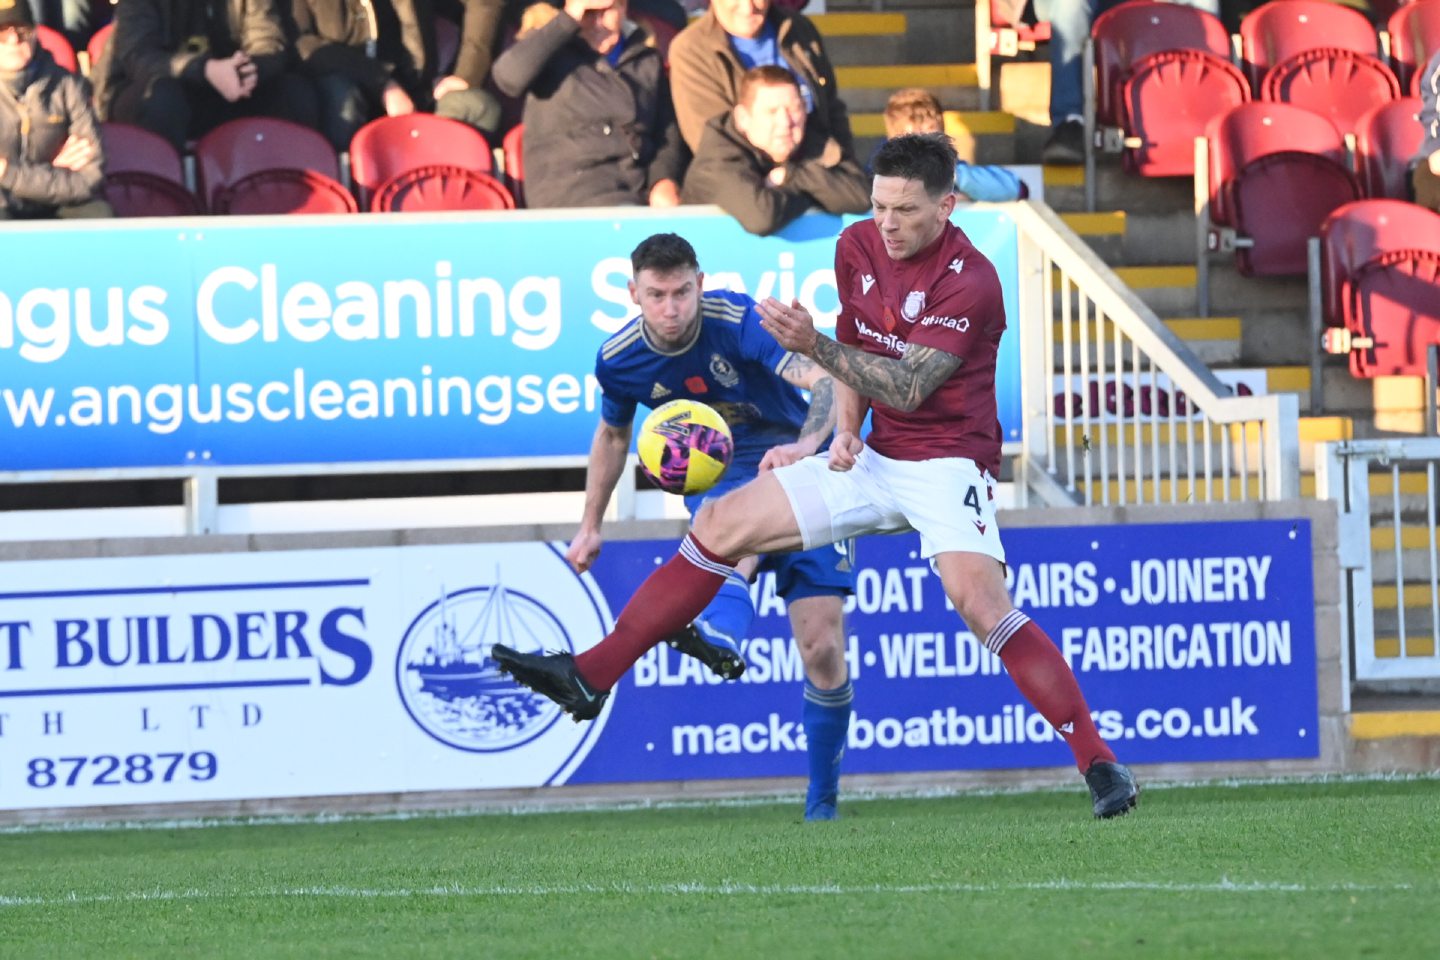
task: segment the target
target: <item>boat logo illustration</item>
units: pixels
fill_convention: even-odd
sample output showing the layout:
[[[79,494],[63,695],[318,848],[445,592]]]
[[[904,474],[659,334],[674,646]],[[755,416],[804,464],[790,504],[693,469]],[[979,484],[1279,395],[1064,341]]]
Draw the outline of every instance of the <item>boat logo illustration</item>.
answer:
[[[497,574],[496,583],[447,593],[442,586],[439,598],[418,614],[402,639],[397,657],[396,681],[404,706],[417,724],[432,737],[452,747],[467,751],[487,753],[513,750],[544,735],[563,715],[558,706],[501,673],[489,653],[496,642],[527,652],[576,650],[562,620],[541,602],[522,592],[504,587]]]

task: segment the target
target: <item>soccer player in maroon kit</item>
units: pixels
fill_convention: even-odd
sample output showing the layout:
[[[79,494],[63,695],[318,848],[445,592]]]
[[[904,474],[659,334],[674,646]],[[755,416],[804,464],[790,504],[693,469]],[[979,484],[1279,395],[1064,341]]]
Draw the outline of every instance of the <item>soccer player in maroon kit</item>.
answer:
[[[622,611],[610,636],[581,655],[528,655],[497,646],[492,654],[501,667],[581,720],[597,715],[602,697],[647,650],[686,626],[704,607],[740,559],[759,553],[811,548],[854,536],[915,530],[956,611],[1001,661],[1021,692],[1069,745],[1090,789],[1097,818],[1128,813],[1139,795],[1134,777],[1100,738],[1074,674],[1049,637],[1010,601],[1003,574],[1004,553],[995,521],[993,486],[1002,450],[994,388],[997,348],[1006,324],[999,280],[990,262],[950,220],[957,154],[943,133],[894,137],[874,157],[873,218],[849,226],[836,241],[836,277],[841,305],[835,340],[817,332],[806,309],[769,298],[759,305],[764,327],[786,349],[813,359],[835,378],[837,428],[828,453],[760,474],[754,481],[701,508],[677,555],[646,579]],[[858,434],[867,410],[872,414],[872,432],[863,441]]]

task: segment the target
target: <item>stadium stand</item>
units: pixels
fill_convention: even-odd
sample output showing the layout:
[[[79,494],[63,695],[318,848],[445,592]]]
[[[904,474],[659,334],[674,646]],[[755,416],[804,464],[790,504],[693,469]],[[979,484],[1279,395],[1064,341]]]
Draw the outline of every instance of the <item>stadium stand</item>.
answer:
[[[1388,66],[1376,57],[1341,48],[1313,48],[1300,52],[1277,63],[1267,71],[1262,84],[1261,99],[1294,104],[1326,116],[1343,132],[1353,132],[1362,116],[1377,104],[1398,99],[1401,94],[1400,84]]]
[[[210,213],[227,215],[351,214],[359,210],[352,194],[337,180],[310,169],[275,168],[259,170],[218,188],[210,197]]]
[[[48,52],[58,66],[72,73],[81,73],[76,53],[66,36],[59,31],[41,24],[36,26],[36,38],[41,48]]]
[[[101,136],[106,158],[105,197],[119,217],[196,215],[201,212],[201,205],[187,185],[182,158],[169,141],[160,135],[136,126],[112,122],[101,124]]]
[[[1305,50],[1327,47],[1345,49],[1373,56],[1378,52],[1378,40],[1374,29],[1364,16],[1353,9],[1325,0],[1273,0],[1248,13],[1240,23],[1240,58],[1256,91],[1261,89],[1265,73],[1275,65]]]
[[[1419,0],[1399,7],[1388,19],[1386,29],[1390,57],[1402,86],[1414,96],[1417,92],[1415,85],[1417,71],[1440,46],[1440,0]]]

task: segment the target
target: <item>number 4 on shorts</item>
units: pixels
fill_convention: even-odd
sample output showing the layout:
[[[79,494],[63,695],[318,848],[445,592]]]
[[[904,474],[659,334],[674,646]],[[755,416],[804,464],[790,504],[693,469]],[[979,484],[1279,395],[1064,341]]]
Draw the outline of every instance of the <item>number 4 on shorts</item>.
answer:
[[[982,516],[982,511],[976,487],[971,486],[968,491],[963,500],[963,505],[973,508],[977,516]]]

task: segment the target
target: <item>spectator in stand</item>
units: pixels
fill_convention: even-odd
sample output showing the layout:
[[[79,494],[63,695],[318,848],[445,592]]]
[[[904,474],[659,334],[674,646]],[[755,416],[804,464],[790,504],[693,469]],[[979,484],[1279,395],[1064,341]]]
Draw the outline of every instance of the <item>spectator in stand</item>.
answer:
[[[625,19],[625,0],[567,0],[562,11],[541,2],[528,8],[519,39],[494,62],[494,81],[507,96],[525,95],[523,147],[526,167],[525,192],[529,207],[573,207],[623,205],[677,206],[685,156],[676,126],[664,66],[651,34]]]
[[[423,73],[427,58],[416,0],[390,0],[376,3],[369,0],[289,0],[294,29],[294,43],[303,71],[314,80],[318,100],[320,128],[338,151],[347,150],[354,133],[368,121],[380,115],[395,116],[409,114],[429,100]]]
[[[816,27],[802,14],[773,8],[770,0],[712,0],[709,11],[679,34],[672,43],[669,56],[676,115],[683,138],[692,151],[698,151],[707,121],[730,110],[738,101],[739,85],[746,71],[760,65],[782,66],[794,74],[807,110],[806,146],[835,140],[846,156],[854,156],[854,144],[846,107],[840,97],[834,71]]]
[[[1043,163],[1074,166],[1084,162],[1084,129],[1083,50],[1094,20],[1122,0],[1034,0],[1034,12],[1039,21],[1050,21],[1051,39],[1048,45],[1051,69],[1049,113],[1051,122],[1051,133],[1042,150]]]
[[[26,0],[0,0],[0,219],[35,219],[109,216],[109,207],[99,198],[102,181],[103,155],[88,82],[58,67],[36,40],[36,21]]]
[[[1424,129],[1424,139],[1413,163],[1412,183],[1415,200],[1418,204],[1440,213],[1440,50],[1427,63],[1421,76],[1419,90],[1422,103],[1420,121]]]
[[[832,213],[860,213],[870,208],[870,181],[856,159],[843,153],[835,139],[827,140],[819,154],[801,153],[806,123],[805,105],[793,75],[783,67],[768,65],[751,69],[742,78],[735,108],[708,121],[698,152],[686,175],[681,198],[687,203],[715,203],[737,219],[747,231],[764,236],[775,232],[814,206]]]
[[[505,23],[515,23],[519,0],[436,0],[434,13],[461,24],[460,44],[455,64],[439,65],[451,71],[435,81],[432,92],[436,114],[465,123],[492,136],[498,132],[502,116],[501,106],[497,98],[483,87],[491,74],[493,62],[504,40]],[[423,14],[425,30],[433,32],[433,14]],[[428,41],[429,49],[434,49],[433,35]]]
[[[929,91],[919,88],[909,88],[894,92],[888,100],[883,116],[887,140],[904,134],[945,132],[943,111],[939,100]],[[964,199],[993,202],[1015,201],[1028,197],[1028,189],[1014,173],[1000,166],[971,164],[959,159],[956,170],[956,192]],[[886,141],[876,147],[876,154]]]
[[[275,0],[119,0],[114,20],[115,28],[97,71],[97,102],[102,119],[136,124],[161,134],[182,150],[186,142],[229,120],[241,116],[270,115],[317,128],[318,110],[315,88],[306,78],[290,69],[290,51]]]
[[[76,51],[83,50],[86,44],[100,25],[100,19],[95,13],[92,0],[28,0],[37,24],[43,24],[64,34]]]

